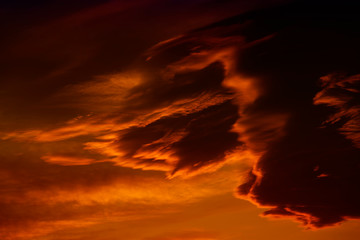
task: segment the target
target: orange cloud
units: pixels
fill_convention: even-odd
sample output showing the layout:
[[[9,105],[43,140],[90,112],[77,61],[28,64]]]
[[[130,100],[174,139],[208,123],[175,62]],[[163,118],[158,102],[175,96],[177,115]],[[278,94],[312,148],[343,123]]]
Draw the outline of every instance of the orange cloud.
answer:
[[[56,164],[64,166],[81,165],[86,165],[94,163],[96,163],[97,162],[93,159],[83,158],[76,157],[62,156],[43,156],[42,159],[46,162],[52,164]]]
[[[213,171],[221,167],[227,156],[243,143],[238,142],[233,126],[238,117],[259,95],[254,79],[249,79],[242,76],[236,70],[236,55],[240,46],[245,44],[242,37],[217,37],[215,33],[210,32],[210,37],[179,37],[157,45],[148,51],[153,55],[146,70],[140,69],[102,77],[90,82],[68,86],[56,96],[76,99],[71,105],[95,112],[86,116],[81,116],[69,121],[63,126],[51,129],[9,132],[3,135],[4,140],[16,139],[21,141],[40,142],[65,141],[76,137],[87,136],[94,140],[83,143],[83,150],[103,155],[102,161],[111,161],[117,165],[139,169],[167,171],[169,176],[184,175]],[[175,61],[170,61],[164,66],[158,66],[159,57],[167,49],[189,41],[196,42],[197,47],[192,47],[184,57]],[[66,156],[55,153],[42,157],[48,163],[64,165],[84,165],[99,162],[88,158]],[[210,143],[219,145],[207,153],[203,151]],[[210,129],[217,128],[217,132]]]
[[[15,182],[7,181],[7,186],[11,188],[18,187],[18,198],[13,194],[0,199],[1,209],[1,215],[0,236],[5,239],[24,239],[49,234],[53,232],[65,230],[71,228],[81,228],[98,224],[104,221],[113,221],[122,222],[154,217],[169,212],[178,211],[180,206],[227,193],[230,193],[237,183],[238,174],[235,169],[225,169],[216,173],[200,176],[185,180],[180,178],[169,180],[160,175],[148,174],[123,173],[113,166],[109,169],[103,169],[99,164],[95,166],[56,166],[57,172],[53,172],[54,165],[44,165],[49,167],[42,169],[46,174],[35,168],[30,168],[34,175],[29,177],[27,181],[31,184],[25,188],[17,182],[18,176],[7,176]],[[67,178],[70,182],[68,187],[63,183]]]

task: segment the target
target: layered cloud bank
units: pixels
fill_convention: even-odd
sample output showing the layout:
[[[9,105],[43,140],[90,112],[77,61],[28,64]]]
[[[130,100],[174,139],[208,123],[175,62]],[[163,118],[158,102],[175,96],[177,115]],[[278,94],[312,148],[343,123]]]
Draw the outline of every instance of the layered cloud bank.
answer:
[[[335,225],[347,219],[359,219],[360,149],[360,76],[358,60],[360,56],[360,19],[353,5],[347,3],[332,5],[296,3],[274,8],[246,13],[196,29],[147,48],[122,69],[97,75],[88,79],[57,83],[40,107],[43,114],[55,111],[74,116],[71,120],[63,121],[64,115],[56,116],[55,124],[44,124],[40,127],[19,125],[16,129],[1,128],[2,150],[1,174],[3,185],[0,235],[14,240],[20,226],[38,226],[45,230],[33,234],[45,234],[76,223],[80,226],[94,225],[104,219],[137,219],[145,217],[140,212],[155,213],[148,207],[163,206],[158,212],[174,211],[173,205],[190,203],[196,200],[231,192],[237,183],[236,196],[268,209],[263,214],[270,217],[295,219],[310,229]],[[136,7],[132,4],[124,6],[112,2],[97,10],[84,12],[77,17],[55,22],[52,26],[63,26],[66,21],[76,21],[81,25],[93,19]],[[215,235],[196,231],[186,234],[176,233],[173,238],[164,236],[158,239],[215,239]],[[50,80],[74,68],[85,60],[75,59],[71,64],[46,76]],[[34,31],[49,32],[49,26]],[[148,0],[138,4],[148,6]],[[25,209],[33,209],[24,214]]]

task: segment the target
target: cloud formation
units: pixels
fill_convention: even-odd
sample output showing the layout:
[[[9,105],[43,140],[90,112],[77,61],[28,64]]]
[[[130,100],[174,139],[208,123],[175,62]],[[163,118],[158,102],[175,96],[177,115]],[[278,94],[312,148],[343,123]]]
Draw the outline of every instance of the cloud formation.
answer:
[[[359,86],[360,80],[360,75],[347,76],[338,76],[335,74],[328,75],[321,78],[321,83],[323,88],[314,98],[314,104],[318,105],[323,104],[336,109],[336,113],[331,116],[323,123],[324,127],[331,125],[340,124],[339,131],[349,139],[351,140],[356,147],[360,148],[360,104],[359,100],[360,94]]]
[[[256,25],[261,26],[266,19],[267,28],[265,32],[253,30],[252,34],[264,34],[273,27],[276,32],[275,36],[265,43],[249,49],[240,57],[244,60],[240,68],[249,75],[259,77],[264,94],[251,106],[247,109],[247,113],[255,119],[260,115],[260,120],[251,121],[241,120],[245,144],[256,151],[263,150],[257,162],[249,173],[247,181],[238,187],[238,196],[247,198],[260,206],[269,208],[263,215],[275,217],[290,217],[302,222],[307,228],[318,228],[334,225],[348,219],[359,218],[360,210],[358,205],[360,194],[356,186],[360,183],[359,173],[358,175],[360,154],[357,128],[359,107],[358,99],[359,95],[358,75],[350,75],[356,72],[356,57],[359,53],[359,34],[350,30],[352,25],[358,24],[359,20],[346,5],[322,7],[316,4],[304,5],[300,4],[279,9],[273,13],[275,17],[268,15],[253,19]],[[336,74],[323,76],[335,72],[347,72],[347,77]],[[344,18],[338,17],[340,13],[348,13]],[[318,19],[319,14],[324,17]],[[307,8],[311,6],[311,11]]]
[[[78,102],[72,102],[73,106],[82,107],[96,113],[85,116],[81,116],[67,122],[66,126],[42,130],[18,131],[5,134],[2,139],[16,139],[22,141],[47,142],[64,141],[85,135],[92,140],[83,143],[83,149],[104,156],[100,161],[109,161],[121,166],[151,170],[164,170],[171,176],[179,174],[191,174],[201,170],[203,172],[214,171],[223,164],[227,156],[241,147],[238,136],[233,130],[233,126],[246,106],[253,102],[259,94],[251,79],[244,78],[236,70],[236,55],[244,45],[242,37],[232,36],[220,37],[233,29],[232,27],[209,32],[209,36],[197,33],[160,44],[149,50],[151,57],[145,56],[147,60],[144,65],[125,73],[101,77],[91,82],[66,87],[55,97],[73,96]],[[56,154],[41,157],[47,162],[66,166],[96,163],[95,159],[67,156]],[[163,55],[183,47],[183,55],[176,59],[168,59]]]
[[[170,11],[170,7],[160,1],[140,1],[133,5],[123,5],[118,1],[112,1],[25,31],[20,36],[49,36],[45,45],[17,39],[5,53],[11,61],[31,58],[37,50],[44,59],[55,59],[52,65],[43,69],[37,65],[24,72],[38,80],[39,90],[26,94],[28,85],[24,77],[13,73],[5,75],[11,79],[18,79],[24,89],[16,91],[23,101],[27,99],[29,109],[20,108],[18,118],[31,115],[35,119],[16,120],[9,126],[1,125],[1,148],[0,235],[6,239],[27,238],[37,235],[43,235],[75,225],[91,226],[104,220],[128,221],[176,210],[177,206],[230,192],[238,184],[236,195],[266,209],[264,216],[295,219],[309,228],[320,228],[338,224],[348,219],[360,218],[359,168],[360,150],[359,131],[360,119],[358,58],[360,54],[359,16],[352,5],[321,5],[309,3],[298,3],[245,13],[219,22],[223,14],[215,16],[192,16],[201,22],[190,26],[196,30],[185,33],[189,26],[168,32],[159,28],[145,40],[131,44],[132,39],[141,39],[122,25],[134,12],[139,14],[148,6],[159,5]],[[218,239],[216,234],[192,231],[147,239]],[[107,17],[116,19],[130,37],[126,39],[112,35],[114,28]],[[109,42],[102,39],[103,34],[117,43],[100,48],[109,55],[101,55],[96,44],[105,45]],[[140,33],[145,28],[138,19],[134,24]],[[13,114],[12,106],[4,104],[4,113]],[[58,41],[59,34],[71,45],[64,46]],[[27,231],[35,226],[45,231],[37,233]],[[165,30],[175,21],[173,17],[169,17]],[[163,41],[159,40],[170,35],[176,37]],[[94,56],[107,60],[100,64]],[[214,21],[211,25],[199,28],[202,24]],[[6,89],[19,89],[9,84]],[[114,63],[119,58],[121,67]],[[110,55],[113,46],[116,55]],[[57,63],[63,59],[65,65]]]

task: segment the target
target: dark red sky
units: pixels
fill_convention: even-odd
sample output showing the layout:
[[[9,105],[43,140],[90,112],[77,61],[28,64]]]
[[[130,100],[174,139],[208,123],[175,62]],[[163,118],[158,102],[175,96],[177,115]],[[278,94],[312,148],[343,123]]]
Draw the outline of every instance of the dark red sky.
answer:
[[[359,5],[349,1],[220,1],[216,0],[170,1],[158,0],[114,1],[12,1],[0,5],[2,37],[0,41],[0,118],[0,238],[7,240],[77,240],[90,239],[171,240],[306,239],[356,240],[359,235],[360,169],[360,67],[360,30]]]

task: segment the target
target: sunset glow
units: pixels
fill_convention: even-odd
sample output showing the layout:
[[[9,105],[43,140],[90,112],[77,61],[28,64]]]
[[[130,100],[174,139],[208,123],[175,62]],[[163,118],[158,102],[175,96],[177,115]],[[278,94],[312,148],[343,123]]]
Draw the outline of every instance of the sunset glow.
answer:
[[[196,0],[192,1],[139,0],[131,1],[121,0],[8,1],[0,4],[1,25],[4,37],[0,42],[1,53],[0,170],[0,240],[301,240],[358,240],[360,235],[360,29],[359,4],[351,1],[295,1],[291,0],[245,1]]]

